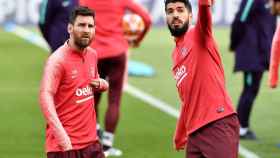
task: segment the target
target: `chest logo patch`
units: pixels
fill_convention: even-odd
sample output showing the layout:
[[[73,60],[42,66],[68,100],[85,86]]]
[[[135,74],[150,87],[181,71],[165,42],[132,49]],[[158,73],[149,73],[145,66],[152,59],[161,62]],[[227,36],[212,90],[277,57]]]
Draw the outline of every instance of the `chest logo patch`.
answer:
[[[180,49],[180,53],[182,57],[185,57],[187,54],[189,49],[185,47],[183,47]]]

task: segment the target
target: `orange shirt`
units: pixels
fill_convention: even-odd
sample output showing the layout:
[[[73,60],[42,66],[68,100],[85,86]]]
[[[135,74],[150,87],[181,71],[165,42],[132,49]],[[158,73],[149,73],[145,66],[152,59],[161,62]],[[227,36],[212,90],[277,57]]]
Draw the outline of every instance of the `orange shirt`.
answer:
[[[185,148],[189,135],[209,123],[235,113],[230,97],[226,90],[224,72],[217,46],[214,40],[212,33],[211,0],[199,0],[199,4],[198,19],[197,23],[194,27],[190,27],[188,31],[182,36],[176,39],[176,47],[173,52],[172,56],[173,60],[173,74],[176,81],[176,85],[182,102],[180,114],[174,138],[175,149],[181,149]]]
[[[272,45],[270,61],[269,76],[269,83],[270,87],[276,87],[278,84],[278,73],[280,58],[280,26],[279,24],[273,38]]]
[[[83,53],[77,52],[72,49],[65,43],[62,47],[58,48],[48,59],[45,67],[40,90],[40,103],[44,114],[48,114],[48,107],[55,107],[55,110],[62,125],[67,134],[70,138],[73,150],[81,149],[96,141],[97,141],[96,126],[96,119],[94,107],[93,92],[90,84],[93,79],[99,78],[97,70],[97,56],[95,51],[88,47]],[[45,115],[47,121],[46,134],[46,152],[53,152],[62,151],[58,144],[61,137],[60,133],[54,130],[54,126],[50,120],[51,119],[49,115]]]
[[[126,11],[129,10],[137,14],[143,18],[146,28],[142,36],[147,32],[151,24],[151,19],[147,11],[142,7],[138,4],[131,0],[80,0],[80,5],[87,6],[95,11],[96,15],[95,21],[96,25],[96,35],[94,40],[90,46],[95,49],[98,53],[98,58],[105,58],[117,56],[127,52],[128,46],[128,42],[124,37],[122,25],[122,19]]]

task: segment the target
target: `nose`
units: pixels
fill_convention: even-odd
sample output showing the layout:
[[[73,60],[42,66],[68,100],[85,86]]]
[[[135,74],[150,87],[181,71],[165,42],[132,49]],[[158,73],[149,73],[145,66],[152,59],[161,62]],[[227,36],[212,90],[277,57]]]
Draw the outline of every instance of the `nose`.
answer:
[[[90,28],[89,25],[86,25],[83,30],[85,32],[90,32]]]
[[[174,11],[173,16],[174,18],[178,18],[179,17],[179,13],[176,11]]]
[[[94,29],[95,28],[89,25],[86,25],[84,26],[82,31],[85,33],[89,34],[95,31]]]

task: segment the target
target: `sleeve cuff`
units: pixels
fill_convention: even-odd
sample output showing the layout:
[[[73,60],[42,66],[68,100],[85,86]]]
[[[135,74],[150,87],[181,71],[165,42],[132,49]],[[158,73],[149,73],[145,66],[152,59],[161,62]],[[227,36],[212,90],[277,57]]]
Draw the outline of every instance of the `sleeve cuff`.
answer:
[[[206,5],[211,6],[214,0],[199,0],[199,5]]]

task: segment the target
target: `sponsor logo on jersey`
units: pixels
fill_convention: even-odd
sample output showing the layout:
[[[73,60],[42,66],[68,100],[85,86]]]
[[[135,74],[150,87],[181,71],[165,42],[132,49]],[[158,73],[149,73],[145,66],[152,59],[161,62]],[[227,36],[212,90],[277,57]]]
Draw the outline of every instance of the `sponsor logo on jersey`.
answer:
[[[178,67],[175,72],[175,76],[174,77],[177,82],[177,86],[179,86],[184,78],[186,77],[188,73],[187,74],[187,70],[185,66],[183,65],[179,67]]]
[[[76,96],[80,97],[82,96],[86,97],[79,100],[76,101],[77,104],[79,104],[89,100],[93,98],[93,94],[92,89],[89,85],[83,88],[80,88],[76,90]]]
[[[86,96],[94,94],[92,93],[92,89],[89,85],[83,88],[80,88],[76,90],[76,96],[80,97],[81,96]]]

